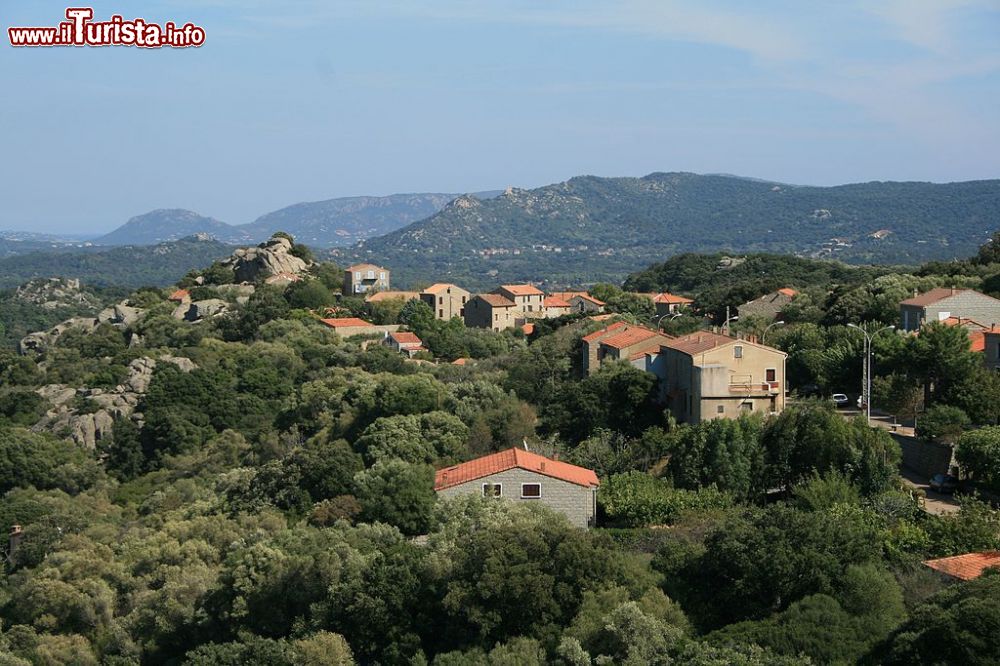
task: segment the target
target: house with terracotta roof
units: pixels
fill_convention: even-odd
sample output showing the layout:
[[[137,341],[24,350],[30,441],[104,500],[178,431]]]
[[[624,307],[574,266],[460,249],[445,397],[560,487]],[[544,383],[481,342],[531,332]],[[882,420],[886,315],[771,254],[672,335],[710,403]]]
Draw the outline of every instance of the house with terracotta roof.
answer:
[[[416,354],[427,350],[423,345],[422,341],[415,333],[402,331],[387,331],[385,334],[384,343],[391,348],[400,353],[404,354],[409,358],[413,358]]]
[[[464,318],[466,327],[487,328],[497,331],[515,327],[521,314],[521,310],[514,301],[500,294],[491,293],[475,295],[466,303]]]
[[[589,375],[597,372],[605,362],[618,361],[626,361],[644,370],[648,370],[649,360],[648,353],[657,353],[661,345],[672,339],[663,333],[623,321],[619,321],[582,338],[583,368],[585,374]]]
[[[551,292],[548,296],[569,303],[572,313],[602,313],[606,304],[602,301],[595,298],[585,291],[564,291],[560,292]]]
[[[553,295],[549,295],[544,298],[543,304],[546,318],[556,318],[565,315],[570,314],[571,310],[571,306],[569,302]]]
[[[419,298],[429,305],[433,311],[436,319],[447,321],[454,317],[465,319],[465,307],[471,296],[470,292],[456,285],[448,283],[436,283],[423,290]]]
[[[925,322],[944,321],[952,317],[972,320],[986,327],[1000,324],[1000,300],[971,289],[936,288],[922,294],[916,294],[900,303],[901,328],[905,331],[917,331]]]
[[[376,325],[356,317],[346,317],[342,318],[323,318],[318,321],[331,328],[339,335],[345,338],[359,335],[363,335],[386,334],[384,333],[398,330],[399,325]]]
[[[421,295],[417,292],[409,291],[399,291],[388,290],[384,291],[378,291],[365,296],[365,302],[369,304],[378,303],[393,300],[401,300],[406,301],[419,299]]]
[[[739,317],[745,319],[752,317],[760,317],[770,321],[780,319],[783,309],[799,294],[796,290],[789,288],[782,288],[741,305],[737,309]]]
[[[982,575],[989,568],[1000,568],[1000,551],[984,551],[923,561],[924,565],[949,577],[964,581],[972,580]]]
[[[664,316],[677,313],[681,309],[689,306],[693,303],[692,299],[666,292],[653,295],[652,300],[655,307],[657,316]]]
[[[704,331],[669,339],[649,362],[649,369],[661,379],[661,388],[670,410],[678,421],[694,424],[715,418],[734,418],[748,412],[780,413],[785,407],[785,363],[787,355],[779,350],[755,342]]]
[[[966,329],[969,339],[971,351],[981,353],[985,351],[985,334],[990,328],[971,319],[952,316],[940,322],[948,326],[959,327]]]
[[[996,371],[1000,371],[1000,325],[995,325],[988,330],[983,332],[984,340],[983,345],[984,361],[987,367]]]
[[[500,295],[514,302],[521,312],[524,318],[545,318],[544,293],[532,285],[526,284],[518,285],[503,285],[495,289],[492,293]]]
[[[183,304],[191,302],[191,296],[189,290],[185,289],[179,289],[170,294],[167,301],[179,303]]]
[[[346,268],[344,272],[343,291],[344,296],[353,296],[366,294],[370,292],[388,290],[390,286],[390,271],[383,267],[366,263],[359,263]]]
[[[435,491],[440,498],[450,498],[468,494],[485,497],[543,504],[565,515],[573,525],[583,528],[594,526],[596,519],[596,495],[600,483],[594,471],[517,448],[503,451],[438,470],[435,476]]]

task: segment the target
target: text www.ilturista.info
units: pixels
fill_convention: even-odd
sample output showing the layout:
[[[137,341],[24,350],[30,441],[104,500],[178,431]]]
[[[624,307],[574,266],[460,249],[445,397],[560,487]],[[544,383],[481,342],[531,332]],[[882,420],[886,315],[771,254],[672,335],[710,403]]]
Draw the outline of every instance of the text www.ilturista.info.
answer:
[[[190,23],[178,27],[173,21],[162,25],[147,22],[141,18],[126,20],[120,15],[114,15],[107,21],[93,22],[93,8],[67,8],[65,14],[67,20],[54,27],[9,27],[7,31],[11,46],[18,47],[92,46],[132,46],[146,48],[175,48],[198,47],[205,43],[206,36],[205,29]]]

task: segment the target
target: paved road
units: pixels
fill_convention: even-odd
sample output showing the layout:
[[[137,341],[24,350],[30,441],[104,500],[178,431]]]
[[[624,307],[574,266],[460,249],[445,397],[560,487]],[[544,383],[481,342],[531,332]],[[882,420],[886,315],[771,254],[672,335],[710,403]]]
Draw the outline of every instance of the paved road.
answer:
[[[906,468],[900,470],[905,484],[909,487],[923,489],[927,495],[924,504],[924,508],[928,513],[936,515],[944,515],[959,512],[960,506],[956,499],[952,495],[937,492],[930,490],[927,480],[914,472]]]

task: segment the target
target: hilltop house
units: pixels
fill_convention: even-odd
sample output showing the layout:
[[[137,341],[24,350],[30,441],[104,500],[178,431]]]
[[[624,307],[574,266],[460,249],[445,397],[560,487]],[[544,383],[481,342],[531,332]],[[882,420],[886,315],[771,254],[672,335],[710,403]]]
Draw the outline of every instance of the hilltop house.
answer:
[[[421,339],[415,334],[411,332],[389,331],[385,333],[384,344],[398,352],[406,355],[407,357],[412,358],[418,353],[423,351],[427,351],[423,344]]]
[[[382,334],[389,332],[398,330],[399,325],[376,325],[356,317],[348,317],[344,318],[323,318],[318,321],[331,328],[339,335],[344,338],[360,335],[367,335]]]
[[[785,353],[758,343],[703,331],[667,340],[656,354],[649,357],[649,369],[661,378],[663,393],[674,416],[679,421],[693,424],[716,418],[734,418],[743,413],[758,411],[777,414],[785,408]]]
[[[617,322],[605,328],[594,332],[582,338],[583,348],[583,369],[585,374],[589,375],[597,372],[605,361],[624,360],[644,370],[648,370],[647,353],[658,351],[661,345],[669,341],[671,337],[644,327],[623,322]]]
[[[583,528],[594,526],[596,518],[596,495],[599,483],[596,473],[592,470],[545,457],[522,449],[513,448],[439,470],[435,474],[435,490],[439,497],[449,498],[467,494],[521,501],[541,503],[565,515],[576,526]]]
[[[178,289],[169,295],[168,301],[183,304],[191,303],[191,296],[189,290],[185,289]]]
[[[900,302],[901,327],[905,331],[917,331],[926,321],[944,321],[950,318],[970,319],[986,327],[1000,324],[1000,300],[991,297],[971,289],[936,288],[922,294],[916,294],[911,298]]]
[[[346,296],[365,294],[372,291],[381,291],[388,290],[390,286],[390,271],[386,268],[371,264],[363,263],[350,266],[344,270],[343,293]]]
[[[489,294],[480,294],[471,298],[466,305],[464,319],[466,327],[487,328],[498,331],[514,327],[517,323],[517,318],[521,313],[514,301],[498,294]]]
[[[693,302],[693,300],[685,297],[672,294],[668,292],[662,292],[653,296],[652,300],[656,310],[656,315],[662,317],[671,314],[675,314],[682,308],[690,306]]]
[[[447,321],[454,317],[464,318],[466,305],[471,296],[470,292],[456,285],[447,283],[437,283],[421,291],[420,298],[432,308],[436,319]]]
[[[783,308],[799,294],[796,290],[789,288],[782,288],[741,305],[737,308],[738,314],[742,319],[755,316],[770,320],[776,320],[780,318]]]
[[[1000,371],[1000,326],[994,326],[988,331],[984,331],[984,361],[987,367],[996,371]]]

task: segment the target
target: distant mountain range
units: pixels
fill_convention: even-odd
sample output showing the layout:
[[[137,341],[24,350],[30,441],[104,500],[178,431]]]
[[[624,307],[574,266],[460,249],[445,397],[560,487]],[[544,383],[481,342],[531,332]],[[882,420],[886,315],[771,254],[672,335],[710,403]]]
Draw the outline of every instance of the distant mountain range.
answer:
[[[350,248],[333,251],[332,256],[342,263],[362,259],[383,263],[393,269],[393,284],[402,287],[421,281],[445,280],[462,281],[473,287],[522,280],[558,286],[622,280],[628,273],[680,252],[772,252],[819,258],[834,258],[850,263],[916,263],[929,260],[969,257],[1000,227],[1000,180],[939,184],[916,182],[875,182],[829,187],[797,186],[732,176],[683,173],[654,173],[641,178],[603,178],[586,176],[532,190],[510,189],[490,201],[461,196],[431,217]]]
[[[315,202],[298,203],[264,215],[247,224],[233,225],[184,209],[161,209],[131,218],[126,224],[92,242],[101,245],[147,245],[171,241],[201,233],[207,234],[224,243],[249,244],[261,242],[277,231],[285,231],[301,242],[317,248],[348,246],[369,238],[387,233],[434,214],[459,195],[436,193],[400,194],[381,197],[369,196],[339,198]],[[471,195],[481,198],[496,196],[500,192],[484,192]]]

